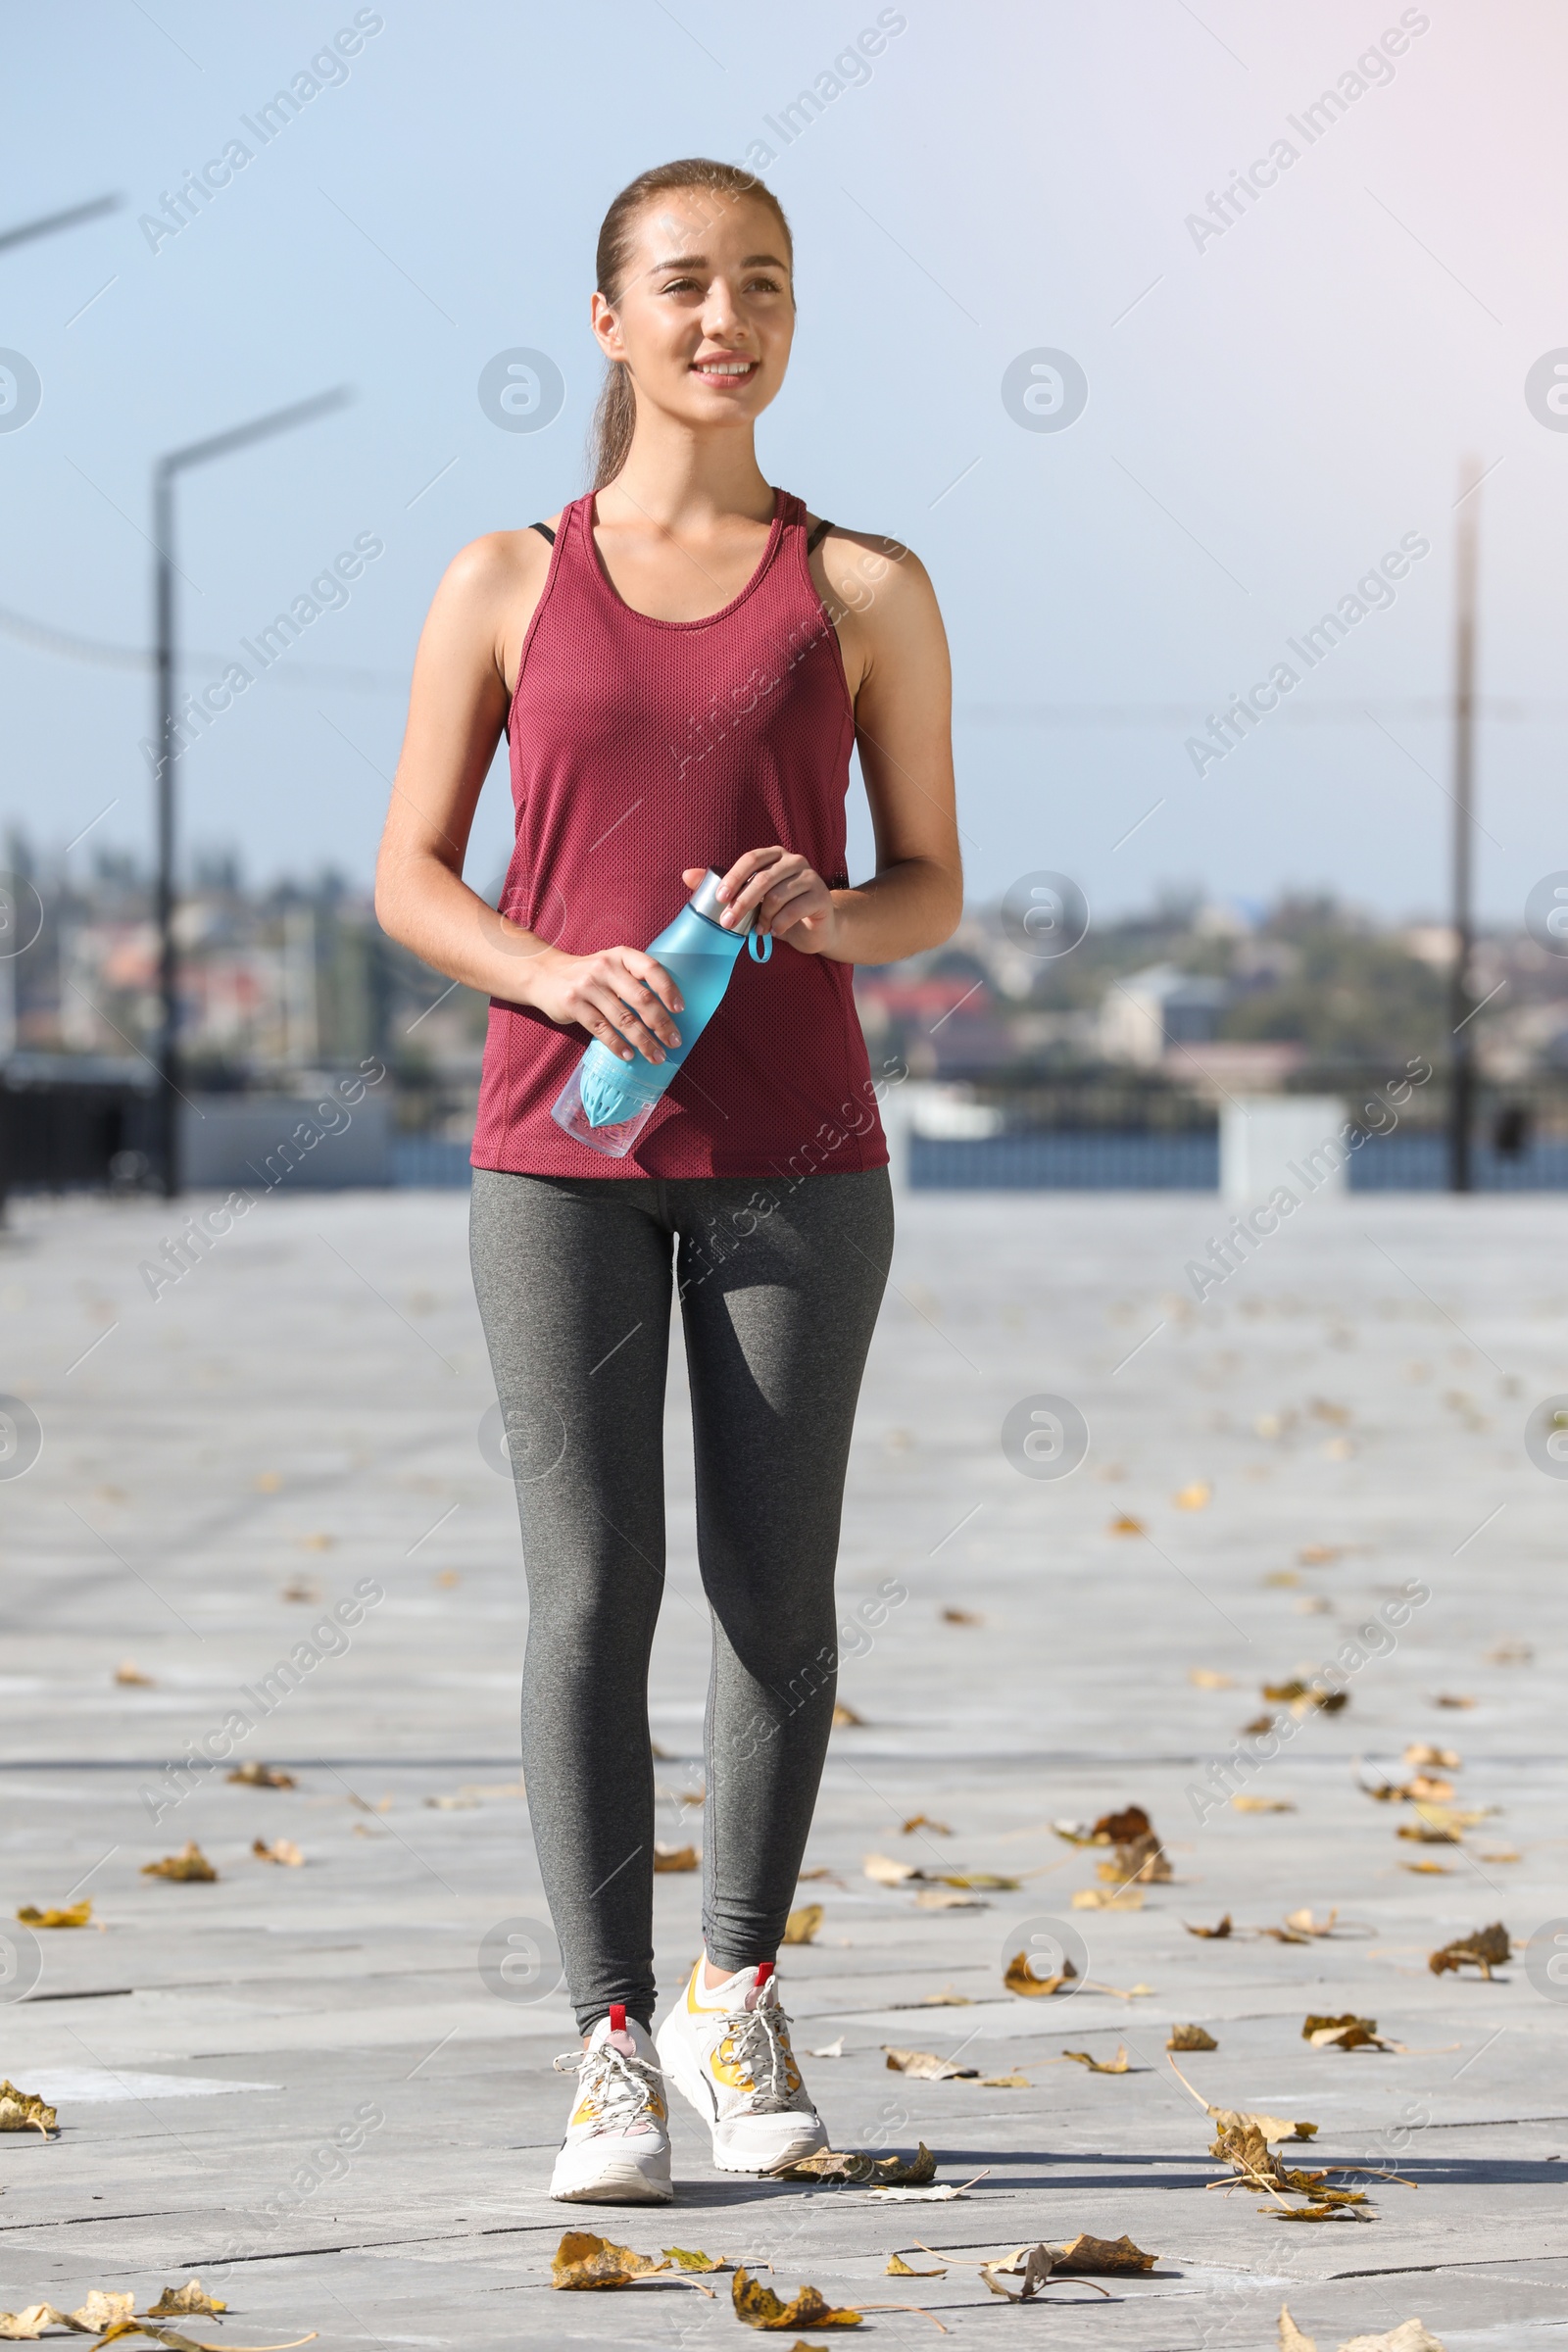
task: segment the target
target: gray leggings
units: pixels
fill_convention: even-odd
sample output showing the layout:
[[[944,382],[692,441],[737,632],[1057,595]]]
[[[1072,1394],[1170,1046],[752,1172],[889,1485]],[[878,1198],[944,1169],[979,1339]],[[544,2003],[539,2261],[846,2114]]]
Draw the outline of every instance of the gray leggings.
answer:
[[[693,1414],[700,1567],[712,1624],[712,1662],[705,1729],[704,1930],[710,1959],[729,1972],[774,1956],[794,1894],[831,1727],[837,1659],[833,1584],[845,1474],[859,1383],[892,1254],[893,1211],[886,1170],[784,1180],[562,1179],[474,1170],[470,1237],[473,1275],[516,1481],[530,1606],[522,1705],[523,1762],[536,1848],[581,2031],[618,2002],[648,2025],[656,2002],[651,1936],[655,1794],[647,1712],[648,1660],[664,1583],[663,1415],[673,1265],[683,1316]]]

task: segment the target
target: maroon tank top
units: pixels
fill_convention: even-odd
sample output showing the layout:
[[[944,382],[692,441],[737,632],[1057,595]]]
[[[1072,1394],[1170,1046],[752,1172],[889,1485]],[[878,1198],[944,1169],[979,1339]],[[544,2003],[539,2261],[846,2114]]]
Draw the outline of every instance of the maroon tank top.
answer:
[[[682,868],[711,866],[721,873],[746,850],[778,844],[802,854],[830,886],[846,887],[846,798],[855,720],[835,630],[809,576],[804,503],[780,490],[763,558],[746,587],[721,611],[693,622],[661,621],[632,610],[612,587],[596,546],[591,493],[564,510],[544,590],[524,639],[508,730],[517,840],[499,906],[516,923],[573,955],[650,943],[687,901]],[[532,1007],[492,999],[471,1163],[498,1171],[580,1177],[778,1177],[868,1170],[888,1162],[848,964],[799,953],[780,938],[765,965],[742,954],[721,1003],[629,1156],[615,1161],[575,1143],[552,1120],[550,1109],[590,1037],[582,1027],[561,1028]]]

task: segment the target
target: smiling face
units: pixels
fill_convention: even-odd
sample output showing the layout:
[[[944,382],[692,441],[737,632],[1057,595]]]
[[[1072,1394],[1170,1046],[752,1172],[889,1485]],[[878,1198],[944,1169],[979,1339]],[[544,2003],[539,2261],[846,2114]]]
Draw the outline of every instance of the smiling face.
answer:
[[[787,366],[795,318],[789,244],[771,205],[754,196],[733,197],[696,188],[666,192],[645,206],[636,220],[629,262],[613,302],[595,293],[592,323],[608,360],[626,363],[639,396],[673,419],[699,429],[752,422],[777,394]]]

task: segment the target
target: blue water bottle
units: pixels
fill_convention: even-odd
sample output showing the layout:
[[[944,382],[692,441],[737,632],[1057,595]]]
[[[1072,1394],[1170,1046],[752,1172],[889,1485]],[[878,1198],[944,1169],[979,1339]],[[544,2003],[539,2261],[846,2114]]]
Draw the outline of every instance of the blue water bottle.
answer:
[[[680,914],[649,945],[648,952],[674,980],[685,1008],[676,1018],[681,1044],[665,1051],[663,1063],[655,1063],[640,1055],[628,1064],[597,1039],[588,1046],[552,1108],[552,1117],[575,1141],[607,1156],[624,1157],[642,1134],[659,1102],[721,1001],[742,947],[748,946],[755,961],[767,962],[774,945],[770,936],[759,943],[750,917],[732,929],[721,926],[720,874],[710,868]]]

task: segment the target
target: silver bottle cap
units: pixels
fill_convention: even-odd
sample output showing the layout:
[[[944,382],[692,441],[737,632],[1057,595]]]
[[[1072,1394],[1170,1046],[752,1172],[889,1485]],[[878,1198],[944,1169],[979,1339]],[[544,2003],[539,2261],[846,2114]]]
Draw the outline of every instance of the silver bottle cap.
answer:
[[[718,892],[723,876],[710,867],[688,902],[692,908],[716,924],[725,910],[725,903],[719,899]],[[754,916],[750,911],[741,923],[727,927],[743,935],[752,929]]]

